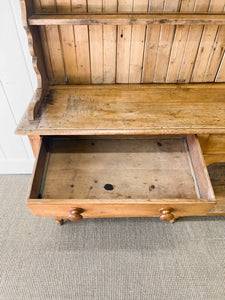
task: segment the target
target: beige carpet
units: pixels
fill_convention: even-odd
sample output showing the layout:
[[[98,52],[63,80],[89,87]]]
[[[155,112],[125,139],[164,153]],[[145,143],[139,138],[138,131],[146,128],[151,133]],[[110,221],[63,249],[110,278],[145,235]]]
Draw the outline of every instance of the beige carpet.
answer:
[[[214,300],[218,299],[225,300],[225,217],[184,218],[172,225],[154,218],[86,220],[75,224],[67,221],[61,228],[56,224],[52,218],[34,217],[25,205],[25,200],[30,179],[30,176],[13,176],[0,176],[1,220],[1,282],[0,299],[19,299],[24,300],[38,299],[121,300],[180,299],[196,300],[207,299]]]

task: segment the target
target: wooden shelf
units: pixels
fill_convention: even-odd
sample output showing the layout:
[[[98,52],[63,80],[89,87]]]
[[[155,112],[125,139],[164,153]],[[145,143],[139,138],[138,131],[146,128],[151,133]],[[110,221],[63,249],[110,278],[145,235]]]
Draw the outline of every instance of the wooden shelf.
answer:
[[[64,85],[60,86],[49,86],[49,95],[46,99],[46,104],[42,106],[39,117],[33,121],[29,121],[26,113],[18,127],[16,133],[30,135],[88,135],[141,134],[158,134],[225,133],[225,84],[194,84],[184,85],[153,84],[151,85],[116,85],[68,86]]]
[[[195,24],[202,25],[206,24],[215,25],[220,25],[225,24],[225,14],[223,13],[158,13],[153,13],[148,13],[90,13],[68,14],[35,14],[29,17],[29,25],[63,25],[67,24],[80,25],[136,25],[166,24],[179,25],[190,25]]]

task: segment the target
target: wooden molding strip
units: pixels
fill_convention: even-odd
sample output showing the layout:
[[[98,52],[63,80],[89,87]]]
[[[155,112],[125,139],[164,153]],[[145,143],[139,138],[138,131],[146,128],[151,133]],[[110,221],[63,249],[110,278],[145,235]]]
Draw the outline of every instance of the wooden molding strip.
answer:
[[[78,14],[35,14],[29,17],[29,25],[62,25],[66,24],[81,25],[97,25],[95,24],[104,25],[143,25],[160,24],[183,25],[202,24],[200,25],[209,24],[225,24],[225,14],[223,13],[159,13],[106,13],[108,14],[102,13],[82,13]]]
[[[28,120],[34,120],[36,116],[44,98],[48,85],[48,81],[47,74],[44,62],[41,41],[39,30],[39,28],[29,26],[28,22],[29,16],[31,16],[34,10],[33,6],[32,1],[26,0],[20,0],[21,10],[23,25],[27,35],[28,41],[29,50],[32,57],[32,62],[37,78],[37,88],[31,101],[28,108]]]

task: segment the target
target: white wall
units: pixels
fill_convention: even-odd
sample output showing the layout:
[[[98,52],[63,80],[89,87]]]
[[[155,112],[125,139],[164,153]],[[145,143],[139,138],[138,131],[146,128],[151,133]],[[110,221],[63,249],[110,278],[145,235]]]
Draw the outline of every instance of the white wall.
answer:
[[[27,37],[24,29],[22,23],[19,0],[0,0],[1,4],[0,17],[0,174],[31,173],[33,167],[34,157],[27,137],[16,136],[14,132],[18,123],[23,115],[36,88],[36,76],[32,66],[31,57],[29,53]]]

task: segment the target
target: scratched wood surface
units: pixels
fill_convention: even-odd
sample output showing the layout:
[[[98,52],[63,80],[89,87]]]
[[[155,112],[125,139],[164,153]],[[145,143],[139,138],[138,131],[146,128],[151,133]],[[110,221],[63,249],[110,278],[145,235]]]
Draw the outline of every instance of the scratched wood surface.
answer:
[[[66,84],[137,83],[158,83],[225,82],[225,60],[224,56],[225,34],[225,25],[165,25],[128,25],[124,26],[98,25],[81,26],[65,25],[54,25],[40,26],[40,30],[47,71],[50,84]],[[146,0],[86,0],[33,0],[36,13],[104,12],[216,12],[223,12],[225,5],[224,0]]]
[[[101,139],[55,138],[50,140],[49,157],[44,178],[44,187],[40,192],[42,198],[47,199],[159,199],[168,198],[175,199],[180,198],[186,199],[206,198],[201,193],[197,183],[199,179],[195,178],[195,168],[192,164],[193,159],[191,153],[189,153],[185,138],[155,139]]]
[[[44,105],[40,116],[35,121],[29,122],[26,113],[17,129],[18,134],[38,135],[77,134],[100,134],[181,134],[196,133],[200,134],[207,133],[224,133],[225,129],[225,111],[224,100],[225,88],[223,84],[211,84],[203,85],[199,84],[183,85],[170,85],[166,84],[162,85],[157,84],[149,85],[100,85],[58,86],[52,87],[46,105]]]

